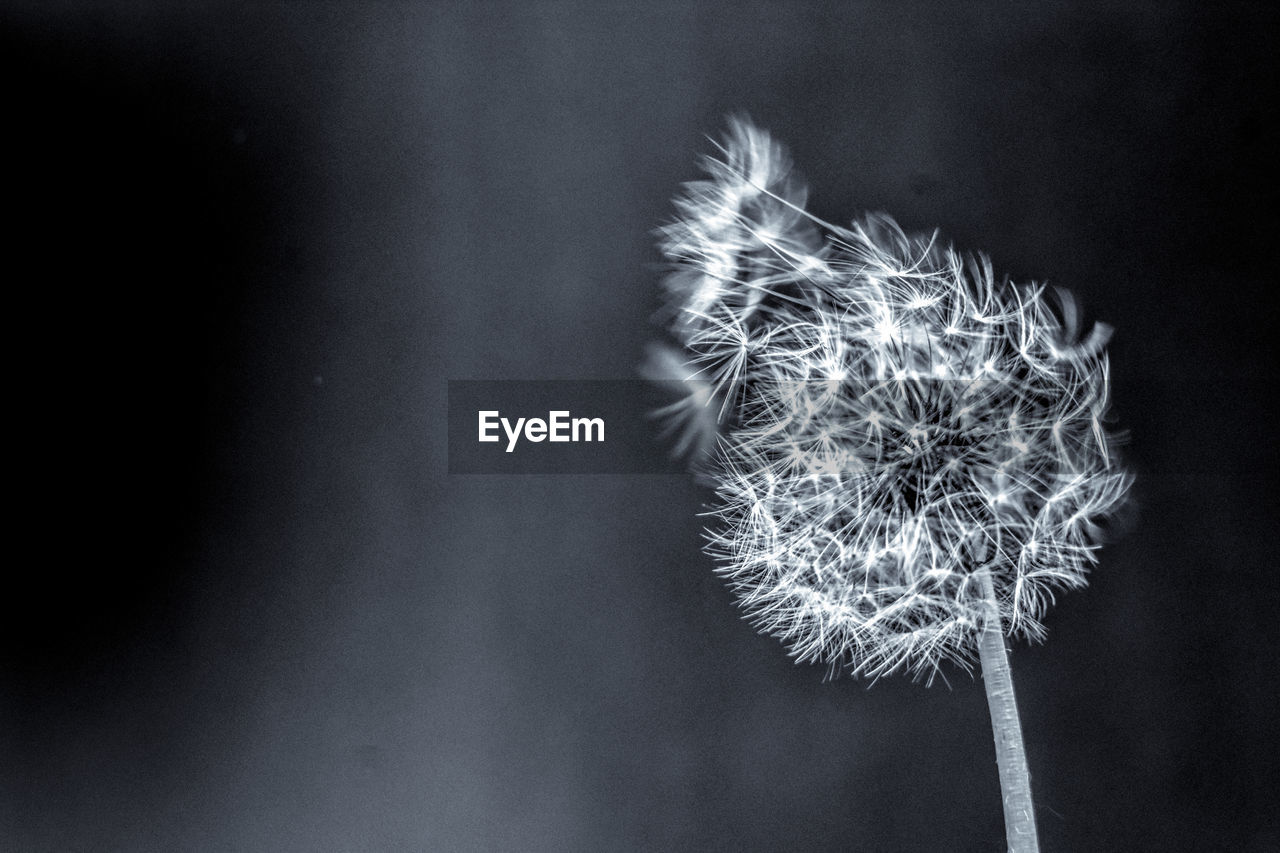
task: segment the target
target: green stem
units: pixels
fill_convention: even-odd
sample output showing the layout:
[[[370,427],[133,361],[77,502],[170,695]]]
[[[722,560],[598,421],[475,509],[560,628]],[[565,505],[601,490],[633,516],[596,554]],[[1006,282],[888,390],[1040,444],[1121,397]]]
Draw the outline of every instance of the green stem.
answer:
[[[990,577],[984,572],[982,576],[983,587],[993,612],[993,618],[989,619],[979,641],[980,658],[995,740],[997,761],[1002,791],[1007,840],[1010,853],[1038,853],[1038,843],[1028,766],[1006,646]]]

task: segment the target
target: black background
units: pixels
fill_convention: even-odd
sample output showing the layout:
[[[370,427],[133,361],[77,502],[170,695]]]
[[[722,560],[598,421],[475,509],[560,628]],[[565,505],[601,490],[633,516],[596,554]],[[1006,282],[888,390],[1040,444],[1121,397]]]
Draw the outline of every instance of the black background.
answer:
[[[1049,642],[1013,654],[1045,850],[1276,850],[1276,452],[1275,448],[1276,16],[1268,4],[1116,3],[546,4],[45,4],[0,12],[5,287],[10,398],[9,552],[0,651],[0,846],[14,850],[1003,850],[1002,814],[982,683],[952,669],[931,689],[902,679],[827,682],[742,621],[698,545],[705,491],[680,477],[446,475],[446,379],[628,378],[651,337],[660,269],[650,233],[729,111],[745,110],[788,143],[813,188],[811,209],[835,222],[878,209],[993,255],[998,270],[1074,289],[1092,316],[1114,324],[1113,391],[1138,486],[1088,591],[1063,597],[1049,619]]]

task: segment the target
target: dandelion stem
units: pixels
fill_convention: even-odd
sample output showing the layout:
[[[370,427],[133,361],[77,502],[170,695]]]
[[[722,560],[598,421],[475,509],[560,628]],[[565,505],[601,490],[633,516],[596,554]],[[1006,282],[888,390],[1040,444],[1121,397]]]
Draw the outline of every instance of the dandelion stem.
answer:
[[[992,723],[1002,796],[1009,853],[1038,853],[1039,848],[1031,792],[1030,777],[1007,651],[990,576],[982,571],[981,576],[983,587],[994,614],[988,621],[979,641],[980,657]]]

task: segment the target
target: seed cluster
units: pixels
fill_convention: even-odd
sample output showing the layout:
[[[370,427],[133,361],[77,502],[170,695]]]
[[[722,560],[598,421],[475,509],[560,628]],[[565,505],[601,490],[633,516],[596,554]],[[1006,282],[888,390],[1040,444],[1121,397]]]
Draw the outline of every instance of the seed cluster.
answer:
[[[693,446],[692,432],[715,430],[714,448],[697,465],[718,493],[707,547],[748,615],[761,629],[781,638],[799,661],[823,661],[872,678],[900,669],[930,677],[944,658],[968,666],[978,633],[995,617],[1009,635],[1042,639],[1042,617],[1058,589],[1082,587],[1098,546],[1097,521],[1121,504],[1131,479],[1118,464],[1103,420],[1108,407],[1107,327],[1097,325],[1084,337],[1069,294],[997,280],[986,257],[959,253],[933,235],[908,235],[886,215],[869,216],[843,229],[805,213],[805,192],[781,146],[747,121],[734,120],[717,156],[705,160],[708,179],[688,184],[675,203],[679,216],[660,230],[660,247],[675,268],[666,279],[668,326],[678,344],[657,354],[687,380],[687,397],[663,413],[686,419],[685,447]]]

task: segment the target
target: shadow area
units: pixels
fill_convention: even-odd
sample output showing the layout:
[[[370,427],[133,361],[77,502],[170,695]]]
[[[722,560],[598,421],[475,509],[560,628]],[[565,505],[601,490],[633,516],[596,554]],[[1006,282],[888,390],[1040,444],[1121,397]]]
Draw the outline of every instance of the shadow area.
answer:
[[[0,30],[0,77],[8,83],[0,162],[4,162],[9,349],[12,490],[16,511],[0,641],[0,676],[32,690],[75,690],[85,676],[104,667],[132,670],[170,644],[206,498],[217,478],[215,450],[233,427],[236,365],[243,357],[242,308],[273,223],[272,205],[239,129],[248,100],[195,60],[101,35],[87,19],[73,32]]]

